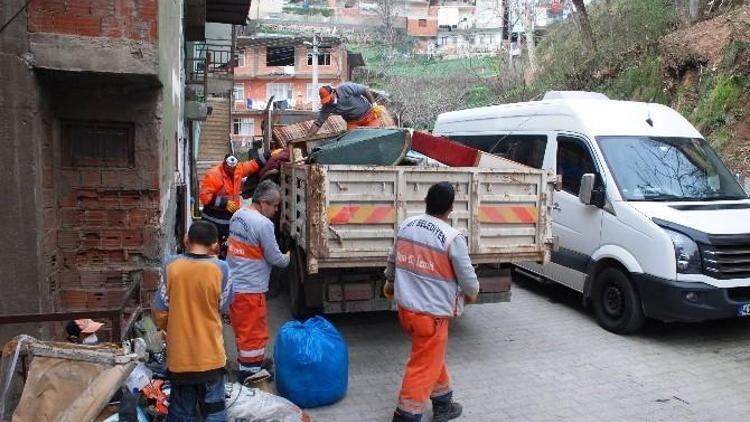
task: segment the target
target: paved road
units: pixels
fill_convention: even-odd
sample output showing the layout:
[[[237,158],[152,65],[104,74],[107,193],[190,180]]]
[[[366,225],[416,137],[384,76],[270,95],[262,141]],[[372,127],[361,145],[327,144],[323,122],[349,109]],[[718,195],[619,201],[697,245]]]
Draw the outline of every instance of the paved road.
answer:
[[[651,322],[641,334],[625,337],[608,333],[596,325],[592,315],[580,307],[580,296],[560,286],[541,286],[531,281],[513,285],[512,303],[469,306],[463,318],[452,324],[447,364],[453,375],[456,398],[465,406],[462,421],[747,421],[750,416],[750,320],[732,320],[698,324],[664,324]],[[326,422],[353,421],[389,421],[397,396],[404,364],[409,352],[408,338],[400,330],[394,313],[330,316],[348,341],[350,350],[350,380],[347,398],[335,405],[308,411],[315,420]],[[289,315],[284,296],[270,300],[270,322],[274,333]]]

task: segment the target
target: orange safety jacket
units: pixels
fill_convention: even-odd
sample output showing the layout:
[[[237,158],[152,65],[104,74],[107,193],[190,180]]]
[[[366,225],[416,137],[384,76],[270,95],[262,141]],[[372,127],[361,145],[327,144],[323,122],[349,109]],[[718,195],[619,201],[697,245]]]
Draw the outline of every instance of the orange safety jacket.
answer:
[[[216,223],[223,224],[229,224],[229,219],[232,213],[226,209],[228,201],[232,200],[239,204],[241,200],[242,184],[242,179],[257,173],[262,169],[263,165],[257,158],[249,161],[239,163],[235,169],[233,176],[230,177],[225,171],[223,162],[210,169],[205,175],[201,183],[199,200],[204,207],[204,217]],[[278,149],[271,152],[271,157],[275,156],[282,152],[282,149]]]

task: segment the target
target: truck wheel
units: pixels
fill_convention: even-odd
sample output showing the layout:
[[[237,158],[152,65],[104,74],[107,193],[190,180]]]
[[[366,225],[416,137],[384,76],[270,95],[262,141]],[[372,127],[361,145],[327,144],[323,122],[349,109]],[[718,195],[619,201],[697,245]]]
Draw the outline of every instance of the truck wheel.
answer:
[[[290,308],[293,318],[300,320],[304,320],[311,316],[313,312],[305,305],[304,285],[306,273],[304,262],[304,253],[298,245],[293,245],[291,249],[290,276],[288,282],[290,302]]]
[[[597,276],[592,294],[593,305],[596,317],[600,326],[609,331],[619,334],[627,334],[639,330],[645,322],[645,316],[643,312],[640,298],[627,276],[621,271],[615,268],[606,268]]]

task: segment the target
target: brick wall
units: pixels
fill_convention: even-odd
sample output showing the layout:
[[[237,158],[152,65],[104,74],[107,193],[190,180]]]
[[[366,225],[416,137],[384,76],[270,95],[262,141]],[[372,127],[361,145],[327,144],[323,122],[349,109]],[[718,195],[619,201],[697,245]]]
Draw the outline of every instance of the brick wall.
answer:
[[[50,202],[58,211],[45,217],[45,227],[55,234],[48,237],[49,258],[56,266],[50,279],[50,292],[61,310],[102,308],[119,305],[124,292],[134,279],[143,279],[143,299],[147,304],[156,288],[166,232],[174,227],[162,227],[160,206],[161,196],[159,154],[159,122],[156,118],[161,89],[145,84],[129,82],[114,75],[91,75],[70,73],[56,75],[46,74],[41,76],[43,95],[50,103],[49,123],[52,142],[44,162],[44,174],[51,174],[53,181],[45,187]],[[64,122],[110,122],[132,127],[133,156],[131,167],[116,168],[105,165],[73,166],[65,157]]]
[[[111,38],[153,42],[157,39],[157,0],[35,0],[29,4],[28,23],[28,31],[34,33],[47,33]]]
[[[417,19],[407,18],[407,31],[408,35],[412,36],[423,37],[433,37],[437,36],[438,32],[438,23],[436,18],[432,17]]]
[[[301,79],[286,78],[270,80],[262,79],[257,79],[242,81],[236,81],[235,84],[244,84],[245,90],[245,97],[252,99],[254,104],[261,104],[265,105],[267,100],[267,85],[270,83],[282,84],[291,83],[293,96],[292,102],[291,106],[306,109],[311,107],[307,94],[307,84],[312,83],[312,79]],[[337,85],[343,80],[322,78],[318,80],[320,84],[328,84]],[[234,110],[239,111],[246,110],[245,103],[239,102],[234,102]],[[256,132],[260,133],[260,126],[256,126]],[[313,93],[317,96],[317,90]]]
[[[102,185],[107,172],[96,170],[67,171],[64,177],[67,182],[77,186],[60,198],[60,226],[57,238],[57,244],[63,259],[60,275],[60,303],[64,309],[85,309],[110,307],[118,305],[131,280],[146,267],[152,266],[154,252],[154,235],[159,229],[159,194],[157,189],[143,190],[114,189],[114,184]],[[144,278],[144,290],[155,291],[159,273],[155,268],[147,269]]]

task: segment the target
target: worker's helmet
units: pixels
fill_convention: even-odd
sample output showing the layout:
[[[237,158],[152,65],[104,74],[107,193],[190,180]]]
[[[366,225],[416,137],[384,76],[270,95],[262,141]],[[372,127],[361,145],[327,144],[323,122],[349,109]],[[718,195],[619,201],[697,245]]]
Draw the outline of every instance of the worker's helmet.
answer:
[[[319,95],[320,101],[322,105],[327,105],[332,103],[334,99],[334,88],[330,85],[324,85],[319,88]]]
[[[239,160],[233,155],[230,155],[226,156],[224,161],[227,166],[231,168],[233,168],[237,166],[239,162]]]

